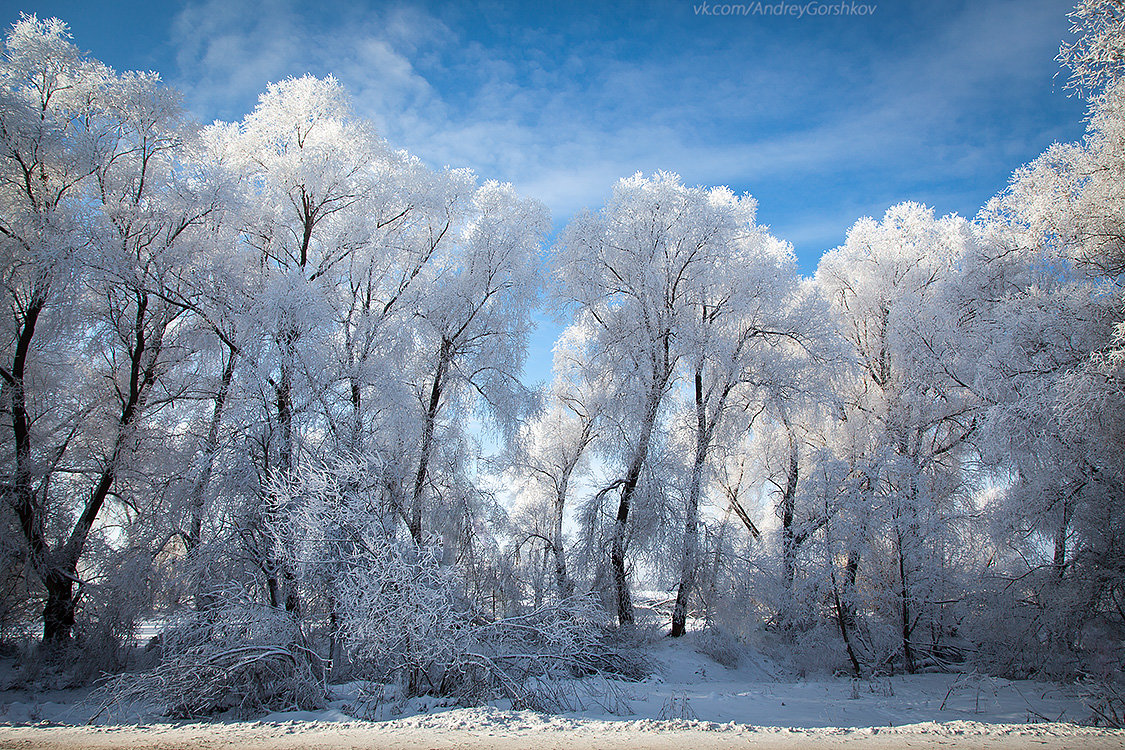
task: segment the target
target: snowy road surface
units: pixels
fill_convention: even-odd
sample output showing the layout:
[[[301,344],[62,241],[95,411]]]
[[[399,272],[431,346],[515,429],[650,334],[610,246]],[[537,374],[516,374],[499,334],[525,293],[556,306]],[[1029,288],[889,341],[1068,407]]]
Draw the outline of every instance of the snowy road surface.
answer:
[[[751,747],[757,750],[791,750],[809,747],[844,748],[1039,748],[1043,750],[1070,748],[1125,748],[1125,731],[1092,729],[1065,724],[996,725],[971,722],[926,723],[894,728],[838,728],[782,729],[681,721],[665,722],[644,721],[555,723],[545,718],[538,722],[515,715],[507,724],[484,723],[474,728],[437,727],[403,723],[315,722],[200,724],[111,727],[0,727],[0,749],[83,748],[133,750],[148,748],[167,750],[289,748],[329,749],[360,748],[387,750],[466,748],[493,748],[497,750],[532,750],[606,748],[668,750],[714,750]]]

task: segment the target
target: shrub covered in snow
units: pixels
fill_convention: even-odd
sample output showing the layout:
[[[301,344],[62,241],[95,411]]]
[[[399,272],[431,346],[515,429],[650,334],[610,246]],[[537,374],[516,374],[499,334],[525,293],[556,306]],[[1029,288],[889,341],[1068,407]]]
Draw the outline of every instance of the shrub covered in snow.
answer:
[[[161,660],[155,668],[145,673],[118,675],[102,688],[106,710],[143,706],[173,718],[198,718],[231,711],[244,716],[271,710],[312,709],[324,706],[323,662],[304,640],[298,620],[284,610],[253,601],[235,591],[216,599],[213,607],[190,614],[163,632],[161,646]]]
[[[378,486],[363,463],[352,459],[325,466],[303,466],[292,478],[272,484],[275,504],[288,510],[272,524],[279,559],[295,572],[304,602],[318,602],[319,616],[310,608],[307,613],[329,621],[332,634],[343,646],[354,667],[373,680],[400,682],[409,694],[426,693],[455,696],[466,703],[476,703],[499,694],[518,705],[545,709],[543,693],[527,687],[529,681],[613,668],[613,651],[605,646],[601,625],[604,616],[589,596],[555,598],[536,607],[486,616],[464,595],[465,583],[461,567],[443,563],[442,549],[434,542],[420,546],[397,532],[393,511],[384,504]]]

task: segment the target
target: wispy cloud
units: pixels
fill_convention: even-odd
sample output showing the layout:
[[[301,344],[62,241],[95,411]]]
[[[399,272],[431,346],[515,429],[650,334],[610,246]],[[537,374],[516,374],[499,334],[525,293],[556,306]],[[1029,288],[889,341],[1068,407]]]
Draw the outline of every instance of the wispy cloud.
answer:
[[[423,48],[442,38],[442,26],[439,20],[405,8],[363,13],[343,6],[334,15],[288,0],[267,0],[255,5],[224,0],[207,0],[187,5],[174,19],[172,35],[177,49],[178,72],[175,82],[186,91],[188,105],[198,114],[234,119],[248,112],[267,83],[311,72],[318,75],[335,75],[347,84],[359,108],[368,116],[407,115],[442,104],[425,77],[416,72],[412,57],[423,57]]]
[[[472,166],[486,176],[513,181],[521,190],[546,200],[558,220],[603,200],[614,180],[637,170],[674,169],[693,182],[725,183],[759,194],[759,186],[782,191],[781,200],[762,201],[782,213],[760,219],[788,227],[798,244],[843,235],[829,227],[843,209],[867,203],[848,193],[864,189],[877,196],[926,184],[996,177],[1019,164],[1006,161],[1028,156],[1054,138],[1076,132],[1022,110],[1018,133],[1001,121],[1022,95],[1049,87],[1053,53],[1065,27],[1066,2],[994,0],[932,8],[884,29],[856,25],[854,46],[833,26],[784,27],[687,25],[689,8],[654,6],[627,40],[612,31],[600,33],[595,18],[581,33],[568,24],[488,24],[457,11],[391,6],[372,11],[330,1],[313,9],[288,0],[269,0],[253,8],[226,0],[205,0],[185,6],[174,23],[180,84],[197,114],[233,119],[248,111],[267,82],[307,72],[337,75],[392,144],[408,148],[434,165]],[[840,195],[826,195],[824,185],[841,182]],[[921,17],[929,26],[910,27]]]

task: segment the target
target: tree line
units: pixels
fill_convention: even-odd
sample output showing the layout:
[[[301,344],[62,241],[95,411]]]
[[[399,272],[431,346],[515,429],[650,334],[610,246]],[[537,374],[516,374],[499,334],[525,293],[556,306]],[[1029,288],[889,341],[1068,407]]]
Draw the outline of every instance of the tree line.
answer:
[[[77,49],[61,20],[22,16],[5,37],[0,68],[0,329],[1,635],[12,638],[39,624],[45,646],[121,657],[143,619],[191,616],[228,649],[251,629],[218,632],[222,619],[267,611],[273,634],[335,669],[393,663],[413,691],[440,690],[485,663],[502,684],[510,673],[496,643],[533,630],[542,654],[588,649],[590,623],[635,626],[638,590],[663,591],[671,636],[700,625],[750,639],[764,630],[783,636],[798,659],[863,675],[974,663],[998,673],[1068,675],[1117,669],[1125,623],[1125,476],[1121,273],[1125,268],[1125,16],[1116,2],[1085,0],[1072,13],[1077,39],[1059,54],[1091,109],[1084,141],[1050,146],[971,220],[905,202],[855,224],[809,278],[799,275],[791,246],[757,223],[755,200],[723,188],[691,187],[667,171],[620,179],[602,209],[577,214],[549,247],[549,214],[541,203],[463,169],[434,170],[379,138],[335,79],[306,76],[272,84],[241,122],[195,125],[156,74],[118,73]],[[552,381],[530,388],[520,376],[535,313],[547,308],[569,322],[555,346]]]

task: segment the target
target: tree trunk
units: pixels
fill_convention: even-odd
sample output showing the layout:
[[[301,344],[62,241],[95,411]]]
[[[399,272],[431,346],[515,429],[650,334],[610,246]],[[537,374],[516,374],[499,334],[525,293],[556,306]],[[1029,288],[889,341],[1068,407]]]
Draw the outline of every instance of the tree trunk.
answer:
[[[191,526],[184,543],[189,555],[201,545],[205,492],[212,476],[219,442],[219,434],[226,401],[233,378],[236,355],[235,349],[228,345],[229,351],[227,361],[224,366],[219,389],[214,398],[213,411],[204,444],[203,457],[203,465],[193,487],[190,498],[191,518]],[[199,595],[197,591],[197,605]]]
[[[703,471],[709,446],[711,431],[707,422],[706,405],[704,401],[702,372],[698,369],[695,374],[696,440],[685,520],[683,539],[683,555],[680,579],[671,622],[671,637],[679,637],[685,634],[688,603],[694,587],[697,570],[699,509]]]
[[[293,462],[291,392],[291,387],[287,364],[282,363],[280,380],[275,386],[275,405],[280,433],[277,470],[289,482]],[[262,566],[266,576],[266,583],[271,606],[280,608],[284,597],[279,578],[281,564],[275,559],[267,544],[260,552],[264,561]],[[271,513],[276,514],[284,511],[273,507],[273,499],[263,498],[268,501],[265,506],[268,510],[265,519],[268,523]],[[270,465],[267,457],[266,466]]]
[[[834,601],[838,626],[845,644],[847,653],[855,674],[858,678],[862,676],[862,670],[854,648],[852,634],[855,628],[854,608],[851,603],[851,597],[855,587],[859,561],[858,553],[853,550],[849,552],[845,570],[844,596],[842,598],[836,581],[835,564],[829,561],[833,589]]]
[[[75,621],[76,600],[73,595],[74,581],[77,575],[68,575],[64,572],[56,569],[44,576],[42,580],[47,593],[47,598],[43,613],[44,622],[43,643],[49,646],[60,646],[69,643]]]
[[[289,361],[282,363],[279,381],[275,389],[277,415],[280,432],[280,440],[278,462],[278,469],[285,481],[289,482],[296,467],[296,451],[294,439],[293,418],[292,383]],[[277,561],[267,552],[269,557],[267,579],[271,603],[275,607],[283,606],[287,612],[299,613],[300,605],[295,576],[287,564]],[[295,342],[295,335],[290,334],[286,339],[287,354],[292,354],[292,347]],[[277,512],[285,513],[288,509],[281,508]]]
[[[794,524],[796,491],[799,478],[799,458],[797,446],[791,442],[790,448],[789,463],[786,485],[783,492],[781,501],[782,517],[782,535],[783,579],[786,593],[792,601],[795,576],[795,563],[797,542],[795,534]]]
[[[362,454],[363,446],[362,392],[359,378],[353,374],[350,378],[350,390],[352,410],[352,441],[351,449],[358,454]]]
[[[409,531],[416,546],[422,544],[422,502],[434,440],[437,416],[440,409],[445,380],[453,355],[453,343],[443,338],[440,348],[437,367],[431,386],[429,400],[424,417],[418,465],[412,494],[409,521]]]
[[[791,627],[794,608],[795,592],[796,553],[799,545],[803,540],[804,534],[799,540],[794,527],[796,494],[799,478],[799,449],[791,431],[789,437],[789,463],[786,481],[781,500],[782,522],[782,565],[784,594],[785,598],[779,614],[779,620],[786,627]]]
[[[162,342],[161,333],[171,321],[166,319],[155,337],[149,342],[145,332],[145,323],[152,321],[148,315],[148,296],[138,292],[133,335],[133,345],[130,350],[130,370],[127,393],[118,422],[112,452],[105,464],[67,540],[53,555],[53,565],[40,575],[49,596],[44,612],[44,641],[59,643],[69,640],[74,622],[75,599],[72,586],[77,579],[77,566],[90,532],[114,484],[121,459],[143,407],[149,389],[157,378],[156,369]]]
[[[552,550],[555,560],[555,575],[559,598],[565,598],[573,594],[576,585],[569,578],[566,567],[565,552],[563,546],[563,526],[565,507],[568,494],[570,478],[583,453],[592,440],[594,425],[593,419],[583,417],[583,427],[572,458],[564,464],[556,488],[551,542]]]
[[[555,561],[555,575],[557,588],[560,599],[570,596],[574,590],[574,584],[570,580],[567,573],[565,555],[562,542],[563,536],[562,532],[565,500],[570,471],[564,471],[555,503],[551,543],[552,551]]]
[[[900,531],[896,533],[898,537],[897,551],[900,588],[901,610],[901,634],[905,669],[908,674],[914,674],[916,669],[915,655],[911,641],[912,629],[908,579],[902,535]]]
[[[49,571],[48,560],[49,549],[45,534],[45,512],[37,498],[33,483],[31,422],[26,405],[25,374],[27,360],[38,319],[45,305],[43,298],[36,296],[24,314],[10,370],[3,374],[10,393],[15,460],[14,485],[11,489],[12,501],[22,532],[29,549],[31,567],[44,581]]]
[[[625,552],[627,528],[627,519],[631,497],[627,498],[623,490],[619,505],[612,543],[611,562],[615,591],[615,600],[617,612],[618,625],[622,627],[629,627],[633,625],[635,620],[627,576],[627,571],[625,561]]]
[[[633,626],[635,619],[628,581],[625,559],[628,525],[628,517],[632,500],[646,460],[652,433],[663,392],[663,386],[650,392],[648,407],[641,428],[638,443],[631,460],[623,483],[616,518],[611,553],[611,561],[616,597],[617,618],[619,626]]]
[[[686,621],[689,599],[693,592],[697,575],[699,494],[695,484],[699,466],[694,466],[693,471],[693,484],[689,496],[683,541],[684,547],[681,574],[671,621],[671,637],[680,637],[686,633]]]
[[[1056,580],[1062,581],[1066,567],[1066,543],[1073,507],[1070,501],[1071,493],[1064,493],[1060,501],[1062,505],[1059,522],[1054,537],[1054,545],[1053,564]]]
[[[278,467],[287,480],[294,468],[294,451],[292,397],[292,385],[288,364],[282,364],[279,382],[275,389],[275,402],[280,433]]]

